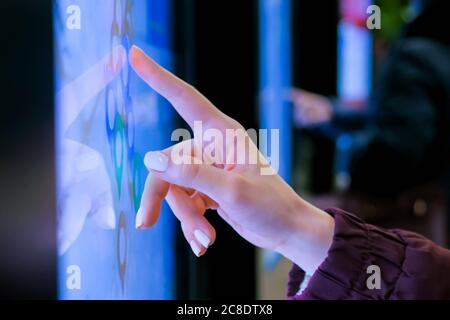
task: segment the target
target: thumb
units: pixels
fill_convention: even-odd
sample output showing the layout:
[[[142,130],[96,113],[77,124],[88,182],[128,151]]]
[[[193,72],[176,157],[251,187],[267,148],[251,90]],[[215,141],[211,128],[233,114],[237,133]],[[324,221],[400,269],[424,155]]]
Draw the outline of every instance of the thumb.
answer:
[[[211,165],[204,164],[190,156],[185,156],[181,159],[177,159],[176,164],[172,159],[170,149],[160,152],[150,152],[145,155],[144,162],[147,168],[153,173],[161,179],[173,184],[197,190],[205,194],[213,199],[219,199],[230,192],[230,187],[233,180],[239,178],[236,173],[217,168]]]

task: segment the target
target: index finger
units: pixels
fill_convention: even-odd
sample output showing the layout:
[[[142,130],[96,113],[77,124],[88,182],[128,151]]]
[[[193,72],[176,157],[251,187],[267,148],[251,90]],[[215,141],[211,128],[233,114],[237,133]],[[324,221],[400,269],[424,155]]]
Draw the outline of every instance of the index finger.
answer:
[[[224,114],[217,109],[211,102],[194,88],[165,69],[144,53],[140,48],[133,46],[130,51],[130,63],[137,74],[151,87],[169,101],[184,120],[188,123],[191,128],[194,128],[194,121],[202,121],[205,127],[212,123],[219,123],[224,118]]]

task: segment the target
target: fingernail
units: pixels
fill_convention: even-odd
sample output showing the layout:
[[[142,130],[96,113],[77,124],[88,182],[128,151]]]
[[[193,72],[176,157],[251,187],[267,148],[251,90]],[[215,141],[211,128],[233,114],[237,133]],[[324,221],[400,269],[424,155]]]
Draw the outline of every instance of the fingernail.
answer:
[[[137,50],[141,52],[143,52],[143,50],[139,47],[137,45],[133,44],[131,48],[135,50]]]
[[[144,222],[144,212],[141,207],[139,209],[136,215],[135,224],[136,229],[140,229],[143,226]]]
[[[168,157],[164,154],[160,152],[149,152],[145,155],[144,159],[144,163],[147,168],[156,171],[161,172],[165,172],[167,169],[169,161]]]
[[[197,240],[206,248],[210,247],[211,241],[207,235],[202,231],[198,229],[194,231],[194,235]]]
[[[197,243],[195,242],[197,241],[191,240],[190,243],[191,248],[195,255],[198,257],[200,256],[201,249]]]

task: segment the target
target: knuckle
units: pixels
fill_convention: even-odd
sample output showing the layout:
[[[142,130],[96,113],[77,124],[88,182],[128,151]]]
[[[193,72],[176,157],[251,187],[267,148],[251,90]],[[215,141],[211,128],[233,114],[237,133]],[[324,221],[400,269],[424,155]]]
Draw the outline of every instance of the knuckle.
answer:
[[[227,122],[228,122],[228,126],[230,129],[241,130],[245,132],[245,129],[239,122],[232,118],[228,117]]]
[[[187,95],[191,92],[195,91],[196,89],[191,85],[187,83],[183,82],[184,83],[180,83],[174,90],[172,98],[180,101],[184,100]]]
[[[197,181],[199,177],[200,173],[200,166],[196,164],[190,163],[186,163],[188,164],[183,164],[181,167],[181,176],[190,181]]]

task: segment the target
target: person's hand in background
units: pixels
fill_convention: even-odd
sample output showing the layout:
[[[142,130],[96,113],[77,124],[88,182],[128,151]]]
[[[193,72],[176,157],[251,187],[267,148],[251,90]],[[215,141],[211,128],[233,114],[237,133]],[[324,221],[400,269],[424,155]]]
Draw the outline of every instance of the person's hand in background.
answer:
[[[294,88],[289,91],[289,99],[294,103],[294,119],[297,126],[302,127],[306,127],[324,124],[330,122],[333,116],[333,107],[328,98],[302,89]]]
[[[162,201],[166,199],[174,213],[180,221],[186,239],[197,256],[201,256],[217,237],[214,228],[204,216],[205,209],[212,208],[243,237],[256,246],[277,251],[304,269],[307,273],[312,274],[325,258],[333,237],[334,221],[329,215],[306,202],[295,193],[292,188],[281,179],[265,160],[240,124],[224,114],[194,88],[164,69],[134,46],[130,53],[130,62],[137,74],[151,87],[167,99],[193,129],[195,121],[201,121],[204,129],[214,129],[226,136],[225,131],[239,132],[240,138],[244,138],[247,143],[241,144],[234,139],[219,152],[223,152],[225,161],[220,163],[204,157],[205,153],[197,149],[203,147],[202,137],[195,136],[193,141],[187,140],[161,152],[149,152],[145,157],[145,163],[150,172],[145,185],[140,208],[136,217],[136,227],[140,229],[150,227],[157,221]],[[246,160],[242,163],[235,160],[243,154]],[[254,162],[248,161],[255,154],[258,160]],[[201,158],[194,160],[200,153]]]

